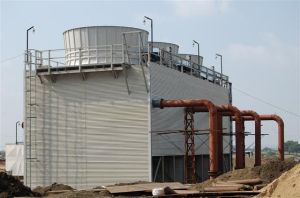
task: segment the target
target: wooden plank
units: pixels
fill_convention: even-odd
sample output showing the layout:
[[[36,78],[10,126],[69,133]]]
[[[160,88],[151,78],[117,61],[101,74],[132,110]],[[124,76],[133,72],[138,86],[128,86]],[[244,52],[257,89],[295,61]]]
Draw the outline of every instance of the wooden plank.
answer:
[[[173,190],[177,193],[176,194],[184,195],[195,194],[199,194],[200,192],[196,190]]]
[[[109,186],[105,188],[112,194],[118,193],[122,193],[137,192],[147,191],[150,192],[155,188],[160,188],[167,187],[167,186],[174,190],[186,189],[188,188],[184,185],[178,182],[172,182],[168,183],[153,183],[135,184],[131,185],[113,186]]]
[[[58,194],[68,192],[75,191],[73,190],[56,190],[54,191],[47,191],[46,194]]]
[[[261,182],[263,181],[259,178],[255,178],[257,179],[251,179],[237,180],[229,180],[226,182],[241,184],[254,185],[263,183]]]
[[[241,187],[237,186],[213,186],[211,187],[206,187],[205,186],[204,191],[209,192],[218,192],[233,191],[237,191],[241,190]]]
[[[177,194],[169,195],[159,196],[162,198],[170,198],[181,197],[179,198],[186,197],[198,197],[196,198],[203,197],[241,197],[247,197],[257,195],[261,192],[255,191],[236,191],[218,192],[200,192],[188,194],[184,194],[182,190],[182,194]],[[177,191],[176,189],[175,191]]]

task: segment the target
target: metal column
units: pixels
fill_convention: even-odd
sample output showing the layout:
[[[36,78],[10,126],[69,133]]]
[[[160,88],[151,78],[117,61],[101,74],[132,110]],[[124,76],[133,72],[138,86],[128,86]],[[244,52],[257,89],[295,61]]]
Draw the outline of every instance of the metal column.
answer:
[[[184,158],[185,164],[185,183],[196,183],[196,178],[195,161],[195,150],[194,137],[195,133],[194,128],[194,113],[189,111],[185,111],[185,118],[184,122],[185,126],[185,134],[184,132],[185,138],[185,160]]]

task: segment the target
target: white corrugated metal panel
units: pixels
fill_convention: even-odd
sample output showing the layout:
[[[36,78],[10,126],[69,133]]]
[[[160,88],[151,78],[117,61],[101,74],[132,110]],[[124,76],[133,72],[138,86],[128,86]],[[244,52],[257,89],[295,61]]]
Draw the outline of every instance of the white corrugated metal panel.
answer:
[[[5,167],[6,171],[11,171],[13,176],[24,176],[24,145],[20,144],[16,145],[17,144],[8,144],[6,145],[5,146]]]
[[[193,99],[197,98],[202,99],[207,99],[218,105],[229,103],[229,97],[228,90],[222,87],[201,79],[180,72],[151,62],[150,70],[151,94],[151,99]],[[165,134],[159,135],[155,134],[156,131],[173,130],[184,130],[184,108],[165,108],[163,109],[152,109],[151,114],[152,124],[151,122],[152,140],[152,155],[155,156],[178,155],[184,155],[184,136],[181,134]],[[196,153],[197,155],[202,154],[208,154],[208,146],[207,135],[197,135],[195,139]],[[208,117],[207,113],[197,113],[195,116],[195,129],[208,129]],[[224,152],[229,152],[228,143],[229,145],[229,136],[224,136],[224,147],[228,146]],[[224,127],[228,129],[223,131],[225,132],[229,131],[229,120],[224,118]]]
[[[88,64],[100,64],[105,63],[109,64],[112,62],[117,63],[121,63],[124,51],[122,51],[123,45],[123,33],[127,33],[125,37],[126,44],[128,52],[137,52],[139,44],[141,44],[141,48],[147,46],[148,42],[148,32],[144,30],[136,28],[131,27],[113,26],[92,26],[90,27],[84,27],[71,29],[64,32],[64,38],[66,53],[66,65],[79,65],[79,60],[81,60],[83,65]],[[132,58],[137,58],[137,56],[131,55]],[[134,33],[127,34],[130,32],[136,32]],[[79,55],[79,48],[80,50],[81,55]]]
[[[36,99],[37,105],[36,119],[32,123],[31,142],[31,162],[27,158],[27,176],[24,181],[33,187],[40,185],[45,186],[54,182],[63,183],[78,188],[87,188],[121,182],[127,182],[141,180],[148,180],[149,176],[148,163],[149,165],[148,146],[148,103],[143,76],[139,69],[132,67],[128,72],[128,80],[131,94],[128,95],[123,73],[115,80],[111,72],[88,73],[87,80],[83,81],[80,74],[63,75],[58,76],[55,83],[44,80],[43,84],[37,81],[37,89]],[[29,130],[27,125],[26,139],[27,143],[26,156],[28,157],[30,148],[29,141]],[[32,174],[30,183],[30,171]]]

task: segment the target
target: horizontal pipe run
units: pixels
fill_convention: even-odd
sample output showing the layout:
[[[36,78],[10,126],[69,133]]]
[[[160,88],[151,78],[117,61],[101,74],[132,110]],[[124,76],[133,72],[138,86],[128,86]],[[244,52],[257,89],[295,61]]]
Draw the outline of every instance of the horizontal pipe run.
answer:
[[[211,101],[203,99],[183,99],[167,100],[161,99],[159,100],[152,100],[152,107],[155,108],[176,107],[205,107],[208,109],[209,115],[209,129],[210,127],[209,136],[209,162],[210,160],[209,167],[209,174],[211,178],[215,178],[217,176],[218,172],[218,156],[217,158],[218,153],[217,146],[218,146],[217,141],[218,143],[217,124],[217,110],[215,106]]]
[[[222,116],[233,116],[236,118],[237,118],[235,129],[236,127],[236,159],[237,157],[236,164],[236,169],[241,169],[245,167],[244,144],[244,137],[242,121],[241,113],[239,109],[234,106],[230,105],[223,105],[221,106],[216,106],[216,108],[218,112],[222,112]],[[208,112],[208,111],[207,107],[203,106],[200,107],[198,106],[196,107],[189,108],[190,111],[197,112]]]
[[[277,122],[278,128],[278,159],[281,161],[285,160],[284,159],[284,123],[282,119],[282,118],[277,115],[273,114],[269,115],[268,114],[266,115],[259,115],[260,120],[262,121],[262,120],[266,121],[270,121],[272,120]],[[245,121],[249,121],[254,120],[254,118],[250,116],[243,116],[243,118]],[[235,121],[235,118],[232,119]]]

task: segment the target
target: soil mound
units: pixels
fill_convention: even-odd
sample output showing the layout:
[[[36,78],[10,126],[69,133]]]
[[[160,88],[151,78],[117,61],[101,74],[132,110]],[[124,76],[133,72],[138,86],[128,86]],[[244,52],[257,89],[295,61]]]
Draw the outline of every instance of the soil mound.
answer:
[[[295,166],[295,167],[288,171],[284,173],[277,179],[264,188],[260,190],[261,194],[256,197],[300,197],[300,164],[299,164]]]
[[[252,168],[252,171],[256,173],[262,179],[264,183],[269,183],[273,181],[275,179],[279,177],[282,173],[287,171],[294,167],[294,166],[298,163],[294,161],[294,158],[289,158],[284,161],[280,161],[275,159],[273,159],[267,162],[261,166],[259,166]]]
[[[44,187],[41,187],[39,186],[34,189],[33,190],[33,191],[38,193],[42,195],[48,194],[47,193],[48,191],[52,191],[67,190],[74,190],[73,188],[67,185],[54,183],[52,185]]]
[[[19,180],[12,176],[8,175],[4,172],[0,172],[0,197],[7,197],[26,196],[33,196],[37,197],[38,196],[42,196],[38,193],[34,192],[32,192],[30,188],[23,185]]]
[[[267,184],[277,178],[284,172],[291,169],[292,168],[298,163],[294,161],[294,158],[289,158],[284,161],[280,161],[276,159],[271,159],[265,162],[260,166],[255,167],[236,170],[231,171],[223,174],[216,178],[212,180],[207,180],[194,186],[193,189],[199,190],[203,190],[206,187],[210,186],[218,181],[238,180],[241,179],[252,179],[259,178],[264,182],[262,183]]]

